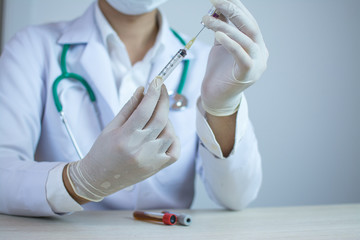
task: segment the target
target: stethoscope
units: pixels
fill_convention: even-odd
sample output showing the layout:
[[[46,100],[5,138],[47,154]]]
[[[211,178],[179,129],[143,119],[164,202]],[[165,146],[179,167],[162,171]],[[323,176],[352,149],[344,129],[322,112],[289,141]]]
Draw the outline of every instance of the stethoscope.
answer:
[[[64,125],[74,147],[80,159],[84,157],[81,151],[67,120],[66,115],[63,110],[63,107],[59,98],[58,93],[58,86],[61,81],[65,79],[73,79],[81,83],[86,90],[93,105],[96,113],[98,117],[99,124],[103,130],[103,124],[101,120],[100,113],[96,103],[96,97],[93,90],[85,79],[81,76],[77,74],[68,72],[66,65],[66,56],[69,49],[71,45],[66,43],[63,48],[60,61],[61,75],[56,78],[52,86],[53,97],[56,108]],[[190,62],[187,58],[184,62],[183,70],[179,84],[176,92],[169,95],[170,109],[174,111],[178,111],[183,110],[187,107],[188,102],[186,97],[182,93],[186,80]],[[186,44],[185,40],[175,31],[171,29],[176,38],[185,46]]]

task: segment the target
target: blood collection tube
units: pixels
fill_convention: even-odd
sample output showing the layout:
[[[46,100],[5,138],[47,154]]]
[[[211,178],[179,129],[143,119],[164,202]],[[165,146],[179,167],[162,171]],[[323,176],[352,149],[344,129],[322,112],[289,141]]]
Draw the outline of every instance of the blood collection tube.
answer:
[[[138,220],[149,221],[161,222],[167,225],[173,225],[177,222],[177,218],[175,214],[169,213],[160,213],[141,211],[134,211],[133,213],[133,217]]]
[[[191,224],[192,220],[191,221],[191,216],[187,214],[181,213],[176,213],[168,211],[162,211],[162,213],[168,213],[175,214],[177,218],[177,223],[181,225],[188,226]]]

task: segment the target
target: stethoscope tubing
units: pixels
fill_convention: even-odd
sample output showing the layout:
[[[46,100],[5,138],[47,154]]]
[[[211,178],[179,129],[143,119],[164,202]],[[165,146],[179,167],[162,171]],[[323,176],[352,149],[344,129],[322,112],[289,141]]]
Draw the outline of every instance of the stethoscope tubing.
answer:
[[[69,125],[66,117],[64,112],[63,111],[59,112],[60,116],[60,117],[65,126],[67,132],[75,149],[77,154],[80,160],[81,159],[84,157],[81,151],[79,146],[78,145],[76,140],[75,139],[74,134],[73,134]]]

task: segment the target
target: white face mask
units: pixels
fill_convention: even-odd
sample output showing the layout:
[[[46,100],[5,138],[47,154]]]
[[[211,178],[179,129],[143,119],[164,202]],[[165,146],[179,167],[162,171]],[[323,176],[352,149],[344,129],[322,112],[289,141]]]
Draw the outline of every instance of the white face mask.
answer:
[[[125,14],[130,15],[138,15],[150,12],[158,7],[162,4],[168,0],[106,0],[110,5],[118,11]]]

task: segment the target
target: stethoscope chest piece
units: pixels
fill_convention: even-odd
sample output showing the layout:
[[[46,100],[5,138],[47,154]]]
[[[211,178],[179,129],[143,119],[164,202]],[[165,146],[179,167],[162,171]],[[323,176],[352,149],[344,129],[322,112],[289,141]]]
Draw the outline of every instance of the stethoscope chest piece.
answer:
[[[170,110],[177,111],[181,111],[185,109],[186,109],[187,105],[188,105],[188,101],[187,101],[186,97],[181,94],[175,93],[173,93],[169,95],[169,100]]]

